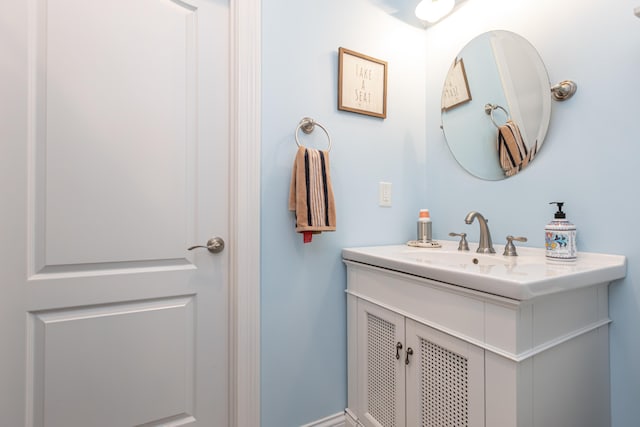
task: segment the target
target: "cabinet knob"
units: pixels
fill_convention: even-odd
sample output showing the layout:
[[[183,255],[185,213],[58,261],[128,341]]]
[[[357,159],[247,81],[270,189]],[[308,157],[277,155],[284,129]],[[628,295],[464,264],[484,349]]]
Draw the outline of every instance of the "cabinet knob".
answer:
[[[412,355],[413,355],[413,349],[410,347],[408,347],[406,351],[406,355],[405,364],[408,365],[409,363],[409,356]]]
[[[402,343],[400,342],[399,341],[396,345],[396,359],[399,360],[400,358],[400,351],[403,347]]]

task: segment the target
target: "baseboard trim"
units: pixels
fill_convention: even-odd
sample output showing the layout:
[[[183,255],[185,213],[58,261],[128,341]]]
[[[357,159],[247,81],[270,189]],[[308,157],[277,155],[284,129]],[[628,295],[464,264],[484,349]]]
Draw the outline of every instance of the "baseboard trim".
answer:
[[[300,427],[346,427],[345,420],[345,416],[343,412],[338,413],[313,422],[306,424]]]
[[[363,425],[358,422],[357,418],[352,412],[349,408],[347,408],[344,415],[345,421],[345,427],[356,427],[361,426]]]

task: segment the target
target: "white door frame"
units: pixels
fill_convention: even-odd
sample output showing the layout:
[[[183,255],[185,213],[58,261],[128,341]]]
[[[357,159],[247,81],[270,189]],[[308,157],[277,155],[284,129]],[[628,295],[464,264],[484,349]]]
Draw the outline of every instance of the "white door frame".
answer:
[[[260,425],[260,190],[261,72],[261,0],[230,0],[231,58],[231,100],[230,195],[230,241],[234,243],[230,248],[230,323],[230,412],[230,425],[237,427],[255,427]]]

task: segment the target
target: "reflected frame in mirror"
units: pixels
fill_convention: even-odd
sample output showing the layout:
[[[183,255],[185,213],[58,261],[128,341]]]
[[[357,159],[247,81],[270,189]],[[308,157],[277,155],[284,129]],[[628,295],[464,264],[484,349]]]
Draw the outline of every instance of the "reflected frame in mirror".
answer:
[[[472,100],[463,59],[461,58],[456,58],[450,68],[444,83],[442,92],[441,107],[442,111],[447,111],[455,107]]]

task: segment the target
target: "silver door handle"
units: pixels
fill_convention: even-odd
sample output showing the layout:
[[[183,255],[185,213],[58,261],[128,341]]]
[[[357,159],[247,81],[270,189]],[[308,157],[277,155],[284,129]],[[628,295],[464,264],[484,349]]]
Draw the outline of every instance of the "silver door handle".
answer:
[[[215,237],[207,240],[206,246],[198,245],[189,247],[188,250],[190,251],[197,248],[203,248],[207,249],[210,253],[218,253],[224,250],[225,245],[223,239],[219,237]]]

